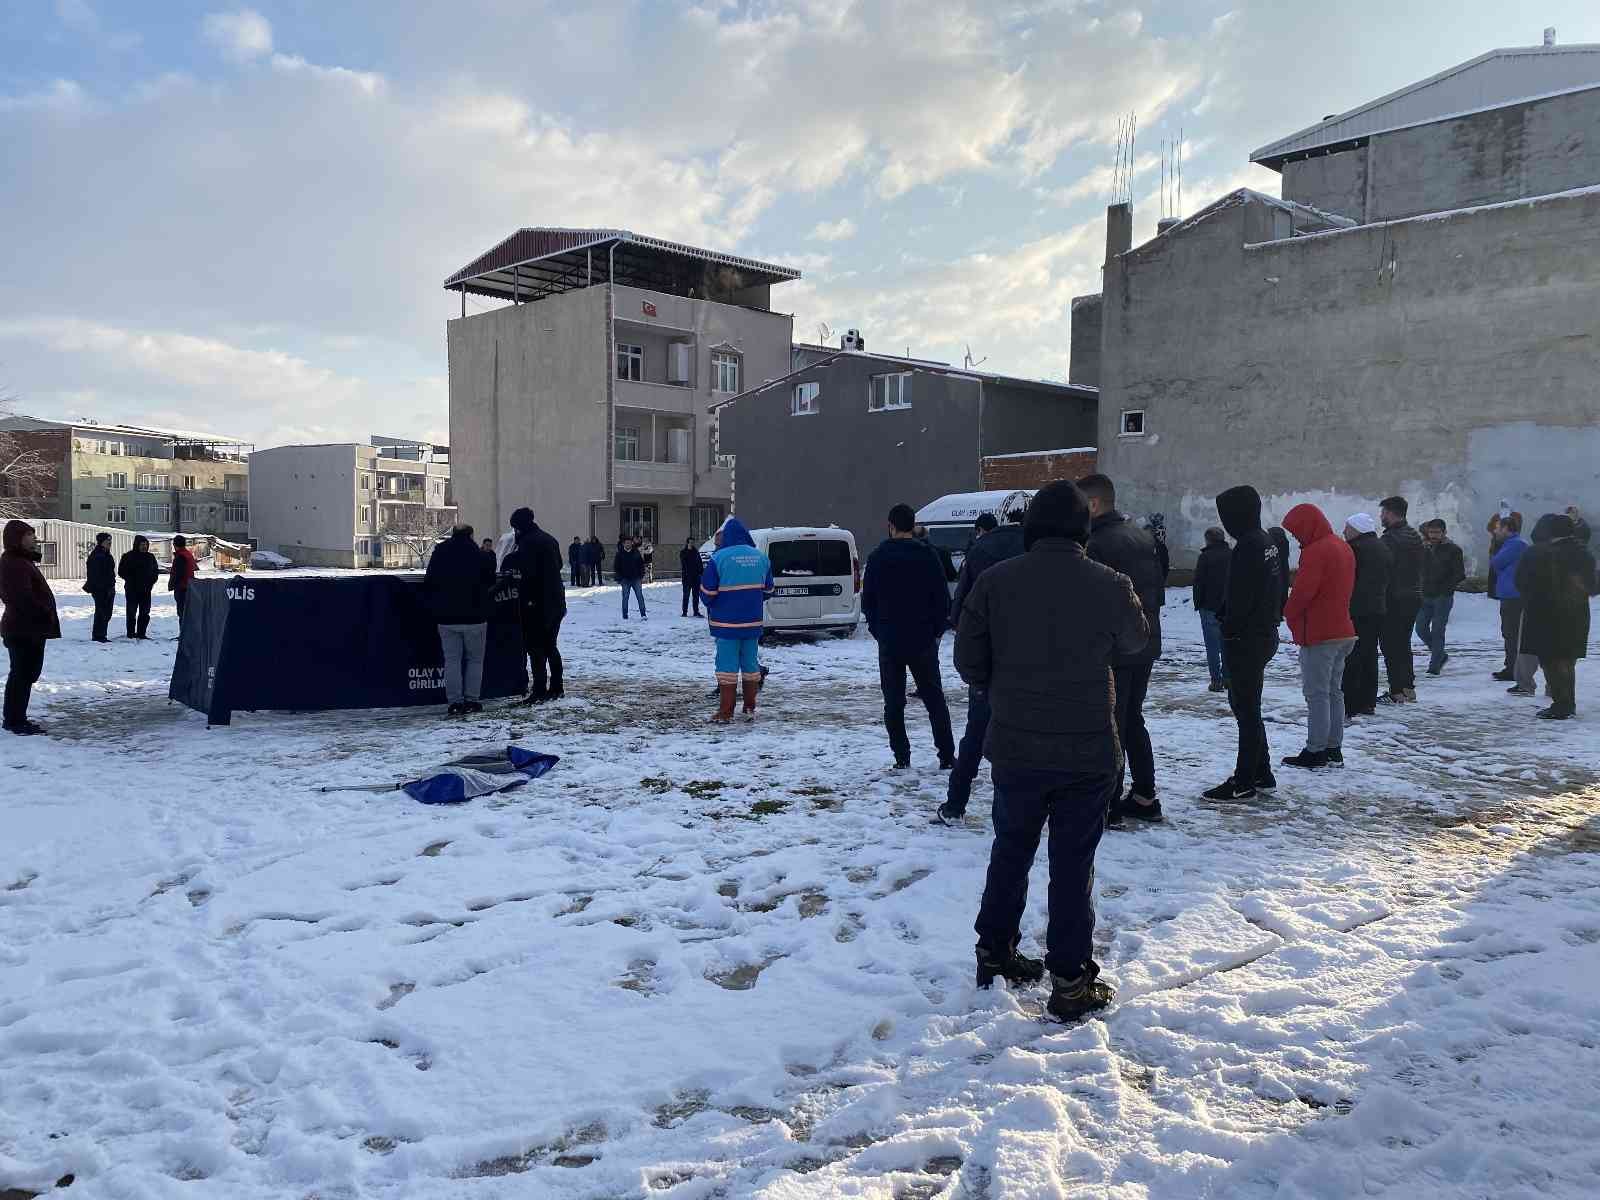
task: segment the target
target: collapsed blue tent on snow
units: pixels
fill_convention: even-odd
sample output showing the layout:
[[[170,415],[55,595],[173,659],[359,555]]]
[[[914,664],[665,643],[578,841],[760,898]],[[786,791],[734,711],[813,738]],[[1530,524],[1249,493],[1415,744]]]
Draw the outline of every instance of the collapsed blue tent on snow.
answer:
[[[411,780],[386,784],[364,785],[327,785],[317,789],[322,792],[349,791],[403,791],[413,799],[426,804],[453,804],[520,787],[548,772],[559,762],[559,757],[511,745],[503,748],[476,752],[436,767]]]

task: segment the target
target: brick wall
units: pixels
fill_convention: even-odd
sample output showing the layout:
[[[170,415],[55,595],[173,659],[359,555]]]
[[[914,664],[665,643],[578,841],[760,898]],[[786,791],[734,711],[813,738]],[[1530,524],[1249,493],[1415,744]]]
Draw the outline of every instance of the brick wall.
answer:
[[[1096,472],[1097,453],[1093,450],[1064,453],[1045,452],[984,458],[980,464],[983,490],[1037,489],[1047,483],[1062,480],[1076,481]]]

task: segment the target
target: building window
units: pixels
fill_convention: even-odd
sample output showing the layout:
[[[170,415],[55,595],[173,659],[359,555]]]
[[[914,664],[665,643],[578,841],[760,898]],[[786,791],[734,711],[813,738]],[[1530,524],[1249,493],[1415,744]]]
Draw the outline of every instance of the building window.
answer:
[[[128,511],[126,505],[109,505],[106,511],[106,518],[108,523],[126,523],[128,519]]]
[[[223,504],[224,520],[230,523],[247,523],[249,518],[248,503],[228,502]]]
[[[108,490],[127,490],[127,474],[124,472],[113,472],[108,474],[107,479],[107,486]]]
[[[1119,437],[1142,437],[1146,434],[1145,410],[1139,409],[1122,411],[1120,420]]]
[[[642,381],[642,370],[643,348],[638,345],[618,343],[616,348],[617,360],[617,377],[622,380],[635,381]]]
[[[656,541],[656,507],[651,505],[644,506],[623,506],[620,511],[619,542],[621,537],[630,537],[636,540]]]
[[[361,505],[359,509],[359,523],[364,527],[370,526],[371,522],[371,509],[370,505]]]
[[[136,486],[138,490],[166,490],[170,488],[170,474],[141,473],[137,475]]]
[[[371,494],[374,488],[373,477],[371,473],[362,473],[360,477],[361,481],[361,490],[367,494]]]
[[[190,504],[185,504],[180,507],[182,525],[186,528],[193,528],[198,522],[198,506]]]
[[[197,477],[193,475],[186,475],[182,477],[183,479],[183,489],[192,492],[196,490]]]
[[[172,511],[170,503],[160,505],[136,505],[136,520],[141,526],[153,528],[158,525],[164,528],[170,524],[172,519]]]
[[[811,415],[817,413],[820,390],[820,384],[812,382],[795,385],[792,392],[791,415]]]
[[[615,457],[618,461],[631,462],[640,461],[640,427],[620,426],[616,428],[615,443]]]
[[[902,409],[911,407],[911,372],[876,375],[871,378],[869,394],[869,411],[884,411],[894,409]]]
[[[120,442],[111,442],[107,444],[107,452],[113,456],[124,456],[124,444]]]
[[[740,360],[737,354],[721,351],[712,353],[711,358],[713,377],[713,390],[722,393],[735,393],[739,391],[739,376]]]
[[[58,552],[57,543],[42,541],[37,543],[36,548],[41,553],[40,566],[47,568],[58,566]]]
[[[696,505],[690,509],[690,539],[697,548],[712,538],[721,526],[724,518],[722,507],[715,505]]]

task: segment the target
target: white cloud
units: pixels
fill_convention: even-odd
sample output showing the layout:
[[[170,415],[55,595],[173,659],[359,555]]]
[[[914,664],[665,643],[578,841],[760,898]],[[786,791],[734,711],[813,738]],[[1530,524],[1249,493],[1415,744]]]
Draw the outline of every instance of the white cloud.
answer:
[[[271,25],[259,12],[248,8],[227,12],[215,12],[206,15],[202,23],[203,35],[227,57],[237,62],[245,62],[269,54],[274,46]]]
[[[817,240],[830,242],[846,240],[854,237],[857,232],[857,224],[848,216],[836,220],[819,222],[812,230],[809,236],[812,240]]]

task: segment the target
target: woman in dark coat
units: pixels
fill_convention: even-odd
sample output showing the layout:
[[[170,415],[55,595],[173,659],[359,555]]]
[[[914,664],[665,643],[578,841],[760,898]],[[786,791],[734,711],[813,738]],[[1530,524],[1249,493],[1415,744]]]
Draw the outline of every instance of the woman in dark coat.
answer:
[[[1520,652],[1537,656],[1547,678],[1552,704],[1537,714],[1540,718],[1560,720],[1575,716],[1575,661],[1586,656],[1590,625],[1590,597],[1597,593],[1596,562],[1590,551],[1577,539],[1571,517],[1549,513],[1538,522],[1534,543],[1517,564],[1516,585],[1525,602]]]
[[[4,691],[3,730],[22,736],[44,733],[43,728],[27,718],[31,690],[42,672],[46,641],[62,637],[54,595],[38,566],[42,559],[33,527],[20,520],[7,521],[0,539],[0,596],[0,637],[9,655],[9,668]]]

